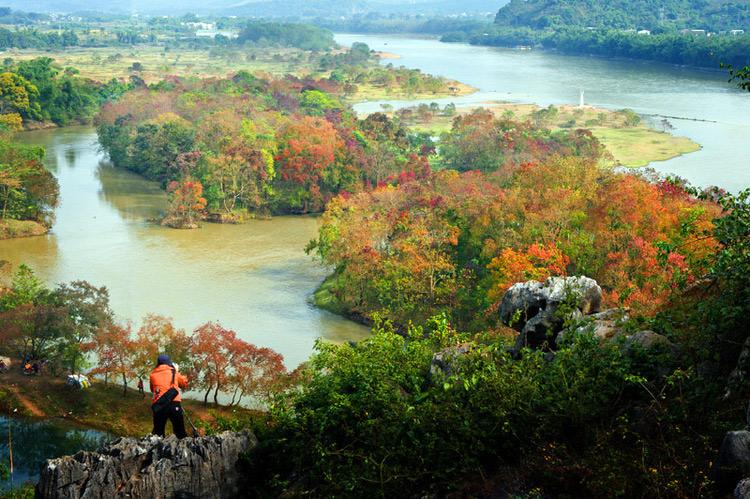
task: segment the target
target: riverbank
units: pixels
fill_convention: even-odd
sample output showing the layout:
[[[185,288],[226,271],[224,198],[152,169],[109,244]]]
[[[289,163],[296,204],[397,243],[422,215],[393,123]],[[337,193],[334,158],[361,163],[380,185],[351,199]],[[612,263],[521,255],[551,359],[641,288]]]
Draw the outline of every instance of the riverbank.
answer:
[[[121,385],[93,380],[90,388],[82,389],[66,385],[67,375],[54,376],[46,371],[40,375],[22,375],[20,368],[20,361],[15,359],[12,368],[0,375],[0,409],[5,414],[11,413],[15,416],[40,419],[58,419],[88,428],[104,431],[117,436],[142,436],[152,431],[152,417],[150,409],[150,392],[143,397],[134,389],[129,389],[125,397]],[[245,408],[208,405],[183,397],[183,407],[196,426],[205,425],[214,428],[223,420],[235,417],[247,419],[255,412]],[[167,430],[172,431],[169,424]]]
[[[0,239],[4,239],[35,236],[46,234],[51,229],[40,223],[29,220],[0,219]]]
[[[632,168],[643,167],[654,161],[663,161],[700,150],[701,146],[690,139],[655,129],[643,122],[632,123],[633,117],[630,113],[610,110],[586,105],[582,108],[576,105],[563,105],[552,108],[544,108],[531,104],[516,104],[492,101],[487,101],[483,107],[493,112],[496,117],[532,122],[556,131],[575,128],[582,128],[590,131],[609,150],[616,164]],[[437,116],[426,121],[413,123],[408,127],[415,131],[437,135],[450,129],[455,116]],[[474,108],[457,108],[456,115],[465,115],[471,113]],[[544,110],[555,109],[555,111],[539,115]],[[667,129],[672,125],[667,122],[663,126]]]

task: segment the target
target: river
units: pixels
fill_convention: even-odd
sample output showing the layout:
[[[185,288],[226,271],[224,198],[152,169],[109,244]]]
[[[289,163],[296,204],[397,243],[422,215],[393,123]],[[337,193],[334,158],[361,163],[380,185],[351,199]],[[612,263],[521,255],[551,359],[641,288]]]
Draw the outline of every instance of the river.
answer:
[[[49,285],[81,279],[109,287],[112,307],[120,320],[139,321],[147,312],[169,316],[188,331],[203,323],[217,320],[247,341],[281,352],[290,368],[309,358],[316,337],[334,341],[357,340],[369,334],[365,327],[313,307],[309,297],[328,272],[303,252],[304,245],[317,234],[316,217],[278,217],[237,226],[208,224],[198,231],[166,229],[148,221],[165,207],[166,197],[157,184],[112,167],[97,147],[94,130],[83,126],[21,134],[20,141],[47,149],[46,166],[59,178],[62,200],[53,230],[46,236],[0,241],[0,260],[10,261],[14,269],[25,262]],[[750,186],[750,141],[746,141],[750,125],[750,96],[726,82],[726,75],[630,61],[614,61],[456,44],[442,44],[434,40],[337,34],[338,42],[345,45],[361,40],[374,49],[400,54],[402,59],[387,61],[456,79],[480,89],[473,95],[440,101],[471,107],[492,101],[532,102],[543,106],[577,102],[580,89],[584,89],[587,104],[613,109],[628,107],[640,113],[678,116],[691,119],[671,119],[677,134],[688,136],[703,146],[701,151],[651,166],[663,172],[677,173],[697,185],[717,185],[735,191]],[[34,466],[43,459],[95,446],[104,436],[95,432],[76,432],[63,424],[16,422],[17,482],[34,474]],[[357,104],[358,112],[379,111],[381,102]],[[395,107],[414,105],[420,101],[388,101]],[[0,419],[0,433],[7,432],[7,420]],[[0,457],[7,451],[0,444]]]
[[[57,220],[49,236],[0,241],[0,260],[9,260],[14,268],[25,262],[49,285],[80,279],[109,287],[112,307],[119,318],[136,323],[148,312],[173,317],[179,326],[190,330],[208,321],[219,321],[247,341],[277,350],[284,355],[289,368],[307,360],[318,337],[334,341],[357,340],[367,335],[369,329],[311,306],[310,296],[327,272],[302,251],[317,232],[316,217],[278,217],[236,225],[205,224],[201,230],[172,230],[147,221],[163,209],[167,199],[156,183],[113,168],[97,147],[95,131],[87,126],[23,133],[19,140],[46,148],[46,164],[60,181],[62,203],[56,212]],[[501,100],[549,105],[576,102],[582,88],[588,104],[614,109],[629,107],[641,113],[684,117],[672,120],[678,134],[686,135],[703,146],[701,151],[650,166],[664,172],[679,174],[699,186],[716,185],[734,191],[750,186],[750,141],[745,140],[750,130],[750,95],[725,82],[727,75],[662,65],[553,55],[540,52],[441,43],[435,40],[358,35],[336,35],[337,42],[346,45],[361,40],[374,49],[392,52],[403,57],[393,62],[462,81],[480,89],[476,94],[441,101],[466,106]],[[382,102],[357,104],[357,111],[378,111]],[[412,105],[419,101],[388,101],[396,107]]]
[[[640,114],[668,116],[675,129],[672,133],[688,137],[702,146],[700,151],[662,162],[654,162],[649,166],[666,174],[676,174],[701,187],[715,185],[734,192],[750,187],[750,94],[727,82],[728,74],[638,61],[606,60],[597,58],[565,56],[535,51],[441,43],[437,40],[387,36],[337,34],[336,41],[346,47],[357,41],[366,43],[372,49],[399,55],[401,59],[384,59],[381,63],[420,69],[424,73],[444,76],[470,85],[480,90],[471,95],[434,101],[444,104],[452,101],[458,106],[479,106],[494,101],[507,101],[515,103],[533,103],[542,106],[578,103],[580,90],[584,90],[585,104],[615,110],[629,107]],[[359,112],[377,112],[384,101],[357,104],[354,109]],[[411,106],[423,101],[387,101],[396,108]]]
[[[271,220],[254,220],[242,225],[203,224],[201,230],[178,230],[162,227],[148,221],[166,207],[166,196],[157,184],[125,171],[113,168],[97,147],[95,131],[87,126],[22,133],[19,141],[44,147],[48,153],[44,164],[59,178],[61,199],[52,231],[46,236],[0,241],[0,260],[9,260],[15,270],[22,262],[27,264],[49,285],[81,279],[109,288],[111,305],[120,320],[133,320],[137,329],[141,317],[148,313],[174,317],[176,325],[190,330],[209,321],[218,321],[247,341],[283,353],[287,367],[293,368],[309,358],[317,337],[333,341],[357,340],[370,333],[368,328],[314,307],[310,302],[311,295],[328,272],[302,250],[317,233],[317,218],[305,216],[276,217]]]
[[[17,488],[29,480],[35,481],[45,460],[63,455],[71,455],[81,450],[94,450],[109,438],[107,434],[100,431],[78,428],[65,421],[59,419],[42,421],[10,419],[5,416],[0,416],[0,457],[9,467],[10,449],[12,443],[13,459],[13,486]],[[0,482],[0,492],[10,490],[11,484],[10,480]],[[10,433],[7,424],[11,421]]]

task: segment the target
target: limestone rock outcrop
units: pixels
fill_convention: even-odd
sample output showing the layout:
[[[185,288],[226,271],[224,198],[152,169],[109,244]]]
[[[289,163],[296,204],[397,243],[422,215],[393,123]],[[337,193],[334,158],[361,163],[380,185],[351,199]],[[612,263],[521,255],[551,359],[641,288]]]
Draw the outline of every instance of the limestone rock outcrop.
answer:
[[[711,466],[709,476],[715,483],[720,493],[725,494],[730,493],[738,489],[744,489],[745,487],[740,488],[738,482],[745,478],[750,477],[750,431],[740,430],[742,431],[731,431],[727,433]]]
[[[440,351],[433,354],[433,356],[430,368],[430,377],[434,380],[436,375],[440,372],[447,378],[453,374],[452,362],[456,359],[466,354],[471,351],[473,347],[472,343],[466,342],[453,347],[447,347]]]
[[[600,311],[602,296],[602,291],[595,280],[582,276],[578,277],[550,277],[545,282],[531,281],[515,284],[505,293],[499,309],[501,320],[520,332],[515,347],[519,349],[525,347],[538,348],[546,341],[554,347],[557,335],[561,331],[566,318],[576,319]],[[563,303],[572,297],[576,300],[566,317],[557,312]]]
[[[234,498],[240,496],[248,477],[241,470],[240,455],[253,449],[257,444],[257,438],[249,431],[242,431],[178,440],[173,436],[162,438],[152,435],[141,438],[121,438],[103,445],[95,452],[78,452],[77,454],[47,461],[41,473],[35,496],[39,498],[83,499],[124,497],[161,498]]]
[[[516,284],[509,289],[504,296],[499,309],[500,317],[503,323],[519,331],[513,350],[516,354],[524,347],[539,348],[545,345],[552,350],[556,350],[571,333],[589,332],[602,341],[619,340],[622,353],[626,353],[636,345],[647,350],[654,347],[675,352],[672,343],[664,336],[649,330],[638,331],[634,333],[626,331],[625,326],[630,318],[627,309],[615,308],[601,311],[602,292],[595,280],[582,276],[577,277],[550,277],[545,282],[531,281]],[[547,361],[554,361],[554,353],[548,352]],[[566,322],[574,324],[564,329]]]

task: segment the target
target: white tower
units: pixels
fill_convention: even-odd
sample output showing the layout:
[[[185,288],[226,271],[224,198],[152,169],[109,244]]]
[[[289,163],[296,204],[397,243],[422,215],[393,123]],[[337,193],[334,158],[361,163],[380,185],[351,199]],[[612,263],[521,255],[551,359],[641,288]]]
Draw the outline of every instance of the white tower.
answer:
[[[582,89],[580,92],[580,98],[579,105],[578,107],[582,109],[584,106],[584,92]]]

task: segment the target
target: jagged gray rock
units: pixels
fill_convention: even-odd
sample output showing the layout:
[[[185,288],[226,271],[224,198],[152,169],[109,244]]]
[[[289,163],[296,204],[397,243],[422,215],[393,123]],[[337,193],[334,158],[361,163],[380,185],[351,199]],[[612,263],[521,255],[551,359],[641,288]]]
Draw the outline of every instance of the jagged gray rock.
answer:
[[[240,470],[239,461],[240,454],[252,450],[257,444],[257,439],[249,430],[178,440],[172,435],[164,439],[153,435],[140,438],[122,438],[103,445],[95,452],[78,452],[77,454],[47,461],[41,473],[35,496],[37,498],[85,499],[126,497],[153,498],[234,498],[240,496],[247,478]]]
[[[622,328],[629,318],[628,309],[617,308],[613,308],[586,316],[580,323],[572,328],[562,330],[556,337],[556,343],[559,345],[570,332],[571,329],[578,332],[590,331],[598,338],[602,340],[611,339],[619,335],[625,334]]]
[[[515,347],[519,349],[525,347],[537,348],[546,341],[554,348],[557,334],[562,330],[565,319],[576,319],[599,311],[601,306],[602,292],[595,280],[581,276],[576,277],[550,277],[543,283],[532,281],[515,284],[505,293],[499,309],[501,321],[520,332]],[[567,317],[562,317],[557,313],[562,303],[574,295],[577,301]]]
[[[750,479],[742,479],[737,485],[734,491],[734,495],[735,499],[750,499]]]
[[[709,476],[716,484],[720,493],[727,494],[735,490],[740,480],[744,478],[750,477],[750,431],[740,430],[742,431],[731,431],[727,433],[712,464],[709,472]]]
[[[473,343],[467,342],[455,346],[445,348],[439,352],[434,352],[430,368],[430,377],[434,380],[438,372],[442,372],[446,378],[450,377],[453,373],[452,362],[457,358],[464,355],[473,349]]]

